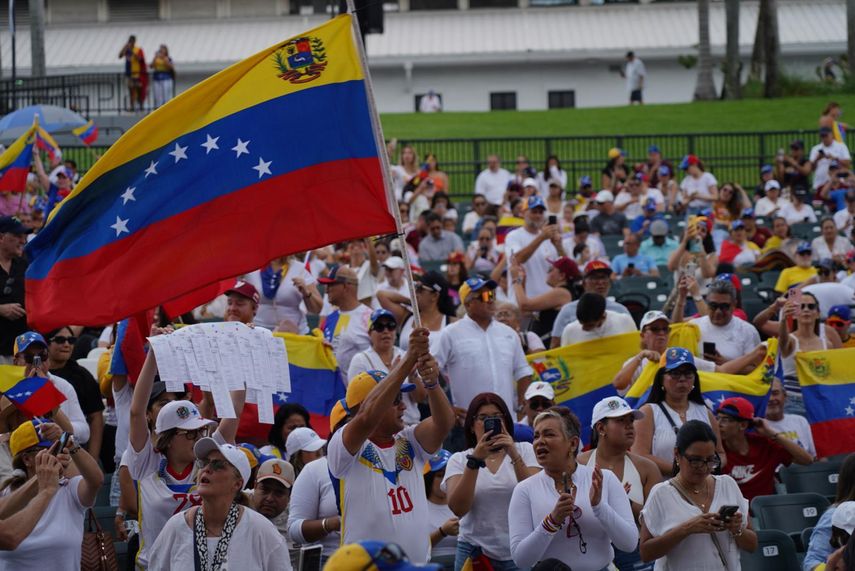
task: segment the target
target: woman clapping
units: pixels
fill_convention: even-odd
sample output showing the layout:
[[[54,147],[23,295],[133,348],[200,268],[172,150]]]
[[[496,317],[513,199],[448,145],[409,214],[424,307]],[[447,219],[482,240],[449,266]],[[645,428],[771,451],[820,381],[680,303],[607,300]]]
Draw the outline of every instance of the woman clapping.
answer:
[[[607,567],[614,558],[613,544],[618,549],[629,552],[634,550],[638,541],[638,533],[625,489],[612,472],[577,464],[576,457],[580,444],[580,424],[575,415],[564,407],[554,407],[536,416],[534,423],[534,446],[537,462],[544,470],[520,483],[515,489],[510,503],[509,522],[511,554],[517,566],[527,568],[547,559],[557,559],[576,571],[598,571]]]

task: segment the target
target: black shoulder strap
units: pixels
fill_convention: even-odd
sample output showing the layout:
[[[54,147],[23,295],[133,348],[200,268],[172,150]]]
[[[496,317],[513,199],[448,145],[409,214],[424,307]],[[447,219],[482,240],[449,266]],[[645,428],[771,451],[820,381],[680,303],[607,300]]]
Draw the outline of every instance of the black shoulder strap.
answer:
[[[656,403],[668,421],[674,431],[675,434],[677,434],[679,430],[671,416],[667,410],[664,406],[662,402]]]

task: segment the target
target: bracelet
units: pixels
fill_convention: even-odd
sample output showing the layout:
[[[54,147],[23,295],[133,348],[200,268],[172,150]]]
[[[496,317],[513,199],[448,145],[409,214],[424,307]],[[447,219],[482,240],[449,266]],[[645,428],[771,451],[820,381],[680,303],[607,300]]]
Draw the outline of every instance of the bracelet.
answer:
[[[328,535],[331,532],[327,529],[326,524],[327,519],[323,518],[321,521],[322,529],[323,532]]]
[[[425,389],[429,391],[434,390],[439,387],[440,384],[437,380],[436,382],[428,384],[423,382],[423,385]]]
[[[486,467],[486,463],[485,461],[474,456],[470,454],[466,456],[467,460],[467,465],[466,463],[467,468],[475,470]]]
[[[116,512],[115,517],[123,519],[123,520],[126,519],[126,512],[125,510],[117,509]]]
[[[511,464],[514,465],[524,462],[521,456],[518,456],[517,458],[511,461]]]
[[[440,534],[443,538],[448,537],[448,534],[443,531],[442,526],[440,526],[437,528]]]
[[[738,532],[739,533],[733,533],[731,532],[732,537],[737,538],[741,537],[742,536],[744,532],[744,528],[741,528],[741,526]]]
[[[69,449],[69,455],[73,456],[74,455],[80,451],[81,447],[82,446],[78,444],[73,447],[74,448]]]
[[[561,530],[563,526],[563,522],[558,522],[553,518],[550,512],[544,519],[541,524],[545,531],[550,534],[554,534]]]

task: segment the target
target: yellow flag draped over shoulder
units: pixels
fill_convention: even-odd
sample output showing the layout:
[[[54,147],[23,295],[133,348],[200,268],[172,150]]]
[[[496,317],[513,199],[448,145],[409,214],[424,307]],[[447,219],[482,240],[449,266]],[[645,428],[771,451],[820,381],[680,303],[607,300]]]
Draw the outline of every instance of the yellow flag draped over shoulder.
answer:
[[[626,360],[639,352],[639,333],[633,332],[584,342],[526,356],[534,371],[533,381],[543,381],[551,384],[555,390],[556,402],[571,409],[579,418],[582,425],[582,436],[584,443],[589,441],[590,425],[592,408],[599,400],[617,394],[611,382]]]
[[[712,409],[720,402],[727,398],[735,396],[746,398],[754,405],[756,414],[761,417],[764,412],[774,374],[777,352],[777,339],[772,338],[767,341],[768,350],[765,357],[752,372],[746,375],[739,375],[720,373],[699,372],[701,390],[706,404]],[[625,398],[630,405],[637,408],[646,401],[656,373],[659,368],[659,363],[648,363],[639,377],[627,393]]]

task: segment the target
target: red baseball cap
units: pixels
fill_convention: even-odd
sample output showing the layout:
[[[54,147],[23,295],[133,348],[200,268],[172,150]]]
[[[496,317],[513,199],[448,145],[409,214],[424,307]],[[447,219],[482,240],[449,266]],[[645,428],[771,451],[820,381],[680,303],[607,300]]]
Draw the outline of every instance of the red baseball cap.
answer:
[[[226,295],[237,294],[251,300],[253,303],[258,304],[260,300],[259,294],[256,288],[251,284],[242,280],[238,280],[233,287],[225,292]]]
[[[611,273],[612,269],[608,263],[600,260],[592,260],[586,264],[584,274],[586,277],[597,271],[605,271]]]
[[[549,261],[551,265],[561,271],[568,280],[578,279],[581,275],[578,266],[575,261],[565,256]]]
[[[730,397],[721,402],[716,410],[717,414],[726,414],[740,420],[749,421],[753,420],[755,411],[753,406],[747,399],[740,397]]]

